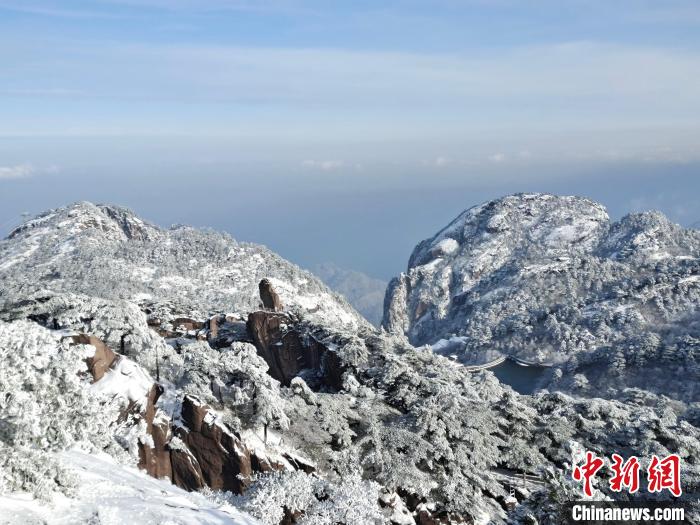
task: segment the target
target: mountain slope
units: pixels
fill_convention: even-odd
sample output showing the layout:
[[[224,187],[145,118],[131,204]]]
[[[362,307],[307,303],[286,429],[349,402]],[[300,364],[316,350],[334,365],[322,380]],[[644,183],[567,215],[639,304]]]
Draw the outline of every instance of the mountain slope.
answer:
[[[621,384],[646,387],[648,379],[658,391],[692,400],[700,394],[692,385],[699,379],[700,351],[700,232],[679,227],[657,212],[630,215],[613,224],[602,206],[587,199],[539,194],[520,194],[492,201],[467,210],[436,235],[420,243],[410,257],[408,270],[390,283],[385,300],[384,326],[394,333],[405,333],[413,344],[434,344],[442,352],[457,356],[463,363],[481,363],[503,354],[529,361],[558,365],[570,378],[581,373],[586,380],[599,380],[602,393],[622,376]],[[674,370],[682,370],[688,381],[674,385],[672,379]],[[641,370],[649,373],[627,373],[628,369]]]
[[[373,278],[361,272],[341,268],[331,263],[325,263],[315,266],[312,270],[322,281],[332,289],[346,298],[353,307],[375,326],[380,326],[383,313],[383,301],[387,283],[379,279]]]
[[[316,278],[261,246],[237,242],[228,235],[185,227],[176,227],[166,230],[147,223],[129,211],[119,207],[82,202],[47,212],[19,226],[0,245],[0,298],[25,296],[33,291],[84,293],[94,297],[158,305],[176,302],[181,313],[193,317],[208,317],[213,311],[236,312],[258,308],[257,287],[263,277],[270,278],[285,305],[320,321],[341,326],[358,327],[367,323],[345,300],[334,294]]]
[[[261,525],[258,521],[228,505],[224,506],[216,505],[200,494],[187,492],[173,485],[167,480],[158,480],[135,469],[121,465],[105,454],[87,454],[75,449],[58,455],[58,459],[64,467],[76,473],[75,496],[55,498],[53,506],[43,505],[28,494],[0,495],[0,523],[21,525],[36,524],[63,524],[96,523],[107,525],[130,523],[148,525],[157,525],[166,523],[181,525]]]

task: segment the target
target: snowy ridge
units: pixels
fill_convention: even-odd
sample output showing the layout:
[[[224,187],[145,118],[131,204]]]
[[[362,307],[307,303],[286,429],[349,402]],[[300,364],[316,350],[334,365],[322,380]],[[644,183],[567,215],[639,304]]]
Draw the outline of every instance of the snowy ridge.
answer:
[[[167,231],[147,223],[124,208],[81,202],[48,212],[19,226],[0,245],[0,278],[6,295],[23,296],[32,291],[83,293],[105,299],[160,303],[174,301],[181,306],[183,314],[205,316],[218,311],[246,312],[257,307],[257,284],[264,277],[275,279],[283,302],[291,309],[297,309],[319,322],[354,327],[366,326],[367,322],[343,299],[329,290],[320,280],[261,246],[237,242],[227,235],[185,227],[175,227]]]
[[[137,408],[145,409],[145,401],[154,384],[154,381],[147,372],[132,361],[126,358],[119,357],[109,371],[98,381],[93,384],[90,388],[96,393],[107,396],[120,398],[134,404]]]

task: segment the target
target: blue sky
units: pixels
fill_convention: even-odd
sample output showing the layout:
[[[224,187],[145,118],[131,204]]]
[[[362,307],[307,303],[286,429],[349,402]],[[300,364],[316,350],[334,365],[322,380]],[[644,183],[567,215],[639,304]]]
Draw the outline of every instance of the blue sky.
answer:
[[[403,268],[413,245],[465,208],[484,199],[516,191],[548,191],[583,194],[602,200],[614,215],[657,207],[682,224],[698,221],[700,145],[700,5],[697,1],[499,0],[372,1],[100,0],[84,1],[0,0],[0,233],[5,233],[22,211],[35,212],[82,198],[126,205],[158,223],[186,222],[226,229],[236,237],[263,243],[304,266],[328,260],[384,278]]]

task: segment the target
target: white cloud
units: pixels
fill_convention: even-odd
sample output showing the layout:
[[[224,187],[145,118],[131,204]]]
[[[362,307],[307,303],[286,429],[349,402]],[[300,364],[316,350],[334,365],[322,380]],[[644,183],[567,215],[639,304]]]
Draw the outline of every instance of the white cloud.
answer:
[[[506,159],[506,155],[502,153],[496,153],[494,154],[489,156],[489,160],[494,163],[501,163],[505,161]]]
[[[452,163],[452,161],[449,157],[443,156],[439,156],[435,158],[434,163],[435,167],[444,167]]]
[[[678,156],[695,159],[700,156],[696,138],[700,119],[700,51],[688,49],[582,42],[473,50],[468,54],[359,51],[328,48],[288,48],[171,44],[141,44],[97,41],[77,50],[75,44],[58,42],[53,46],[21,46],[0,34],[0,62],[15,73],[13,83],[0,91],[28,97],[90,99],[90,103],[105,105],[116,99],[126,111],[105,111],[105,118],[95,119],[92,112],[66,115],[57,102],[44,122],[12,115],[0,123],[0,136],[164,134],[238,136],[263,140],[304,141],[413,141],[402,158],[443,169],[461,166],[471,157],[482,163],[499,162],[499,156],[489,160],[488,152],[504,152],[506,162],[595,158],[601,148],[613,146],[630,157],[643,158],[662,141],[673,144]],[[342,168],[333,159],[307,161],[304,168],[329,171]],[[64,89],[35,89],[46,78],[56,79]],[[402,152],[380,152],[384,159],[396,159]],[[202,111],[176,111],[197,103]],[[533,157],[518,152],[530,148],[538,154]],[[296,152],[289,160],[296,165],[301,159]],[[351,152],[353,159],[363,154]]]
[[[526,46],[489,52],[477,51],[468,55],[361,51],[326,48],[291,48],[179,45],[122,45],[100,43],[80,53],[80,62],[66,69],[66,57],[74,50],[57,48],[38,57],[29,52],[16,56],[0,52],[0,59],[16,62],[19,71],[42,58],[52,76],[90,69],[96,73],[89,81],[83,76],[70,76],[66,81],[75,92],[122,98],[140,97],[162,100],[164,92],[175,99],[286,104],[337,105],[346,108],[400,107],[420,103],[424,109],[446,108],[467,110],[477,114],[485,112],[501,117],[504,101],[534,104],[563,119],[579,119],[570,105],[582,98],[588,111],[614,108],[632,115],[657,115],[671,109],[679,110],[695,107],[700,100],[700,53],[673,49],[580,42],[537,46]],[[31,86],[17,85],[14,90],[29,90]],[[105,53],[114,59],[105,62]]]
[[[10,166],[0,166],[0,180],[5,179],[17,179],[26,178],[30,177],[34,175],[36,171],[32,165],[26,164]]]
[[[305,160],[301,163],[303,167],[325,171],[333,171],[344,167],[345,165],[344,161],[340,160]]]

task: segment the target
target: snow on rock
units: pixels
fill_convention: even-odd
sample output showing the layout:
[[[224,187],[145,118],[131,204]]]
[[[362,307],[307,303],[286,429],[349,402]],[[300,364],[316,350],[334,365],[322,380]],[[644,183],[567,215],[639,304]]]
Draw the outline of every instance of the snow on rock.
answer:
[[[700,275],[693,275],[693,276],[681,278],[679,281],[679,284],[691,284],[700,283]]]
[[[459,243],[454,239],[450,238],[446,238],[441,240],[434,245],[431,250],[432,254],[436,256],[449,255],[455,252],[459,247]]]
[[[119,357],[115,362],[111,369],[104,375],[104,377],[92,385],[91,389],[96,392],[111,397],[119,397],[137,405],[141,408],[145,409],[145,404],[149,394],[154,385],[154,381],[145,370],[132,361],[123,357]]]
[[[570,224],[566,224],[553,229],[551,233],[547,235],[546,242],[551,245],[571,244],[580,243],[590,239],[594,239],[600,227],[599,221],[595,220],[578,220]]]

